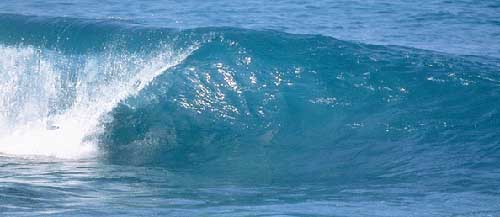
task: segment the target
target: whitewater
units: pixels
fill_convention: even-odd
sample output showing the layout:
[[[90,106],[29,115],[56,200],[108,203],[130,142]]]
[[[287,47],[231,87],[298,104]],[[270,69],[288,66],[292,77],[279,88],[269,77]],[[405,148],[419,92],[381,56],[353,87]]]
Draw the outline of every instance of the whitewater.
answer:
[[[282,1],[270,2],[258,1],[156,1],[146,2],[89,0],[74,2],[46,1],[0,2],[0,216],[496,216],[500,215],[500,168],[500,78],[498,4],[493,2],[427,0],[422,2],[386,1]]]
[[[157,76],[181,62],[194,48],[190,48],[183,53],[175,54],[168,48],[161,48],[161,52],[151,57],[144,57],[140,59],[132,54],[110,54],[106,53],[100,56],[89,56],[82,60],[81,71],[72,72],[78,76],[69,81],[65,80],[61,81],[64,72],[57,71],[57,61],[70,62],[64,56],[53,51],[43,51],[49,54],[43,54],[41,50],[31,47],[0,47],[2,59],[1,70],[8,73],[4,74],[2,86],[2,126],[9,126],[2,131],[0,152],[7,154],[20,155],[36,155],[51,156],[61,158],[83,158],[95,155],[96,147],[89,137],[98,131],[98,125],[101,117],[109,112],[119,103],[128,97],[136,94],[152,81]],[[58,101],[67,100],[71,97],[73,102],[62,102],[70,104],[65,109]],[[60,100],[60,94],[64,94]]]

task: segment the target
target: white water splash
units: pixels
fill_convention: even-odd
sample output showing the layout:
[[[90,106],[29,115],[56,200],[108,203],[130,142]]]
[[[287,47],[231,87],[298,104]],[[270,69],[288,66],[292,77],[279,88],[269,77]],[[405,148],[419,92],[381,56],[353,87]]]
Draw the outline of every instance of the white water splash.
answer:
[[[99,133],[101,117],[108,113],[122,101],[138,93],[158,76],[170,68],[179,64],[197,48],[197,45],[183,51],[176,52],[168,48],[162,48],[160,52],[146,55],[126,53],[111,53],[83,56],[68,56],[52,51],[40,51],[32,47],[9,47],[0,45],[0,153],[15,155],[34,155],[51,156],[59,158],[84,158],[93,156],[97,152],[95,142],[90,136]]]

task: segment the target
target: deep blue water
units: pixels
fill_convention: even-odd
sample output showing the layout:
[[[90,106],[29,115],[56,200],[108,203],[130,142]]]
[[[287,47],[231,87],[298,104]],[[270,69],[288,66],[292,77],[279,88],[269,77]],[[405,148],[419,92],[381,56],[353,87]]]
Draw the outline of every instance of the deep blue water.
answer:
[[[0,215],[9,216],[500,216],[500,2],[494,1],[229,1],[89,1],[8,1],[0,3]]]

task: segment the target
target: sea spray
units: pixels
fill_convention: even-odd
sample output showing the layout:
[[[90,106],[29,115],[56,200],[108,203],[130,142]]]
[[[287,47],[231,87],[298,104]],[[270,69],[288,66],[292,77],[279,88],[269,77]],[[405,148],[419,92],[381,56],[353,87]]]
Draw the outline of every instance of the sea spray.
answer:
[[[100,118],[111,110],[119,103],[128,97],[136,94],[149,84],[154,78],[181,62],[196,49],[197,44],[180,51],[176,51],[167,46],[163,46],[148,54],[120,53],[122,51],[111,51],[107,53],[87,54],[78,57],[66,56],[55,51],[38,49],[31,46],[0,46],[1,95],[0,102],[2,113],[0,121],[0,152],[7,154],[20,155],[43,155],[61,158],[75,158],[90,157],[95,154],[96,148],[95,140],[89,138],[100,130]],[[77,65],[70,76],[63,76],[70,67],[60,67],[60,63]]]
[[[500,216],[500,54],[499,1],[449,0],[412,1],[264,1],[167,1],[40,0],[36,1],[0,1],[0,151],[11,149],[9,154],[0,153],[0,216],[346,216],[423,216]]]
[[[179,171],[183,170],[206,177],[229,177],[239,181],[262,182],[270,181],[302,183],[316,181],[353,183],[376,178],[399,176],[405,178],[420,174],[460,181],[459,169],[481,174],[476,167],[489,168],[499,163],[498,140],[500,114],[498,110],[499,93],[498,60],[493,58],[461,56],[402,47],[369,45],[317,35],[296,35],[273,31],[262,31],[233,28],[205,28],[180,30],[144,27],[110,22],[74,19],[9,16],[0,21],[0,41],[5,51],[3,68],[10,68],[3,73],[2,110],[8,110],[9,115],[2,114],[3,140],[23,141],[28,148],[22,149],[6,141],[2,151],[17,154],[41,154],[79,157],[96,151],[103,162],[127,165],[151,165]],[[25,140],[30,137],[51,139],[41,148]],[[80,148],[72,148],[66,143],[77,144]],[[48,76],[40,76],[38,68]],[[465,161],[457,159],[477,159]]]

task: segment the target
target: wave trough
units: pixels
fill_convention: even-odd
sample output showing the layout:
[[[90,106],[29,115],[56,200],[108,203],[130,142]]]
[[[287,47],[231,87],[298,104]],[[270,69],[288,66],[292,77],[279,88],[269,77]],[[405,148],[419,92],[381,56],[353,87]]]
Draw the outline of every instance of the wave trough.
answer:
[[[395,46],[374,46],[314,35],[295,35],[272,31],[258,31],[234,28],[202,28],[179,31],[170,29],[148,28],[103,21],[1,15],[0,22],[0,53],[1,93],[0,152],[12,154],[47,155],[68,158],[98,155],[111,164],[151,165],[192,172],[204,176],[229,176],[240,180],[297,182],[325,180],[352,183],[364,180],[405,180],[418,176],[430,184],[440,177],[458,185],[464,181],[463,172],[476,176],[477,187],[488,181],[480,178],[500,161],[499,141],[500,117],[499,60],[491,57],[460,56]]]

